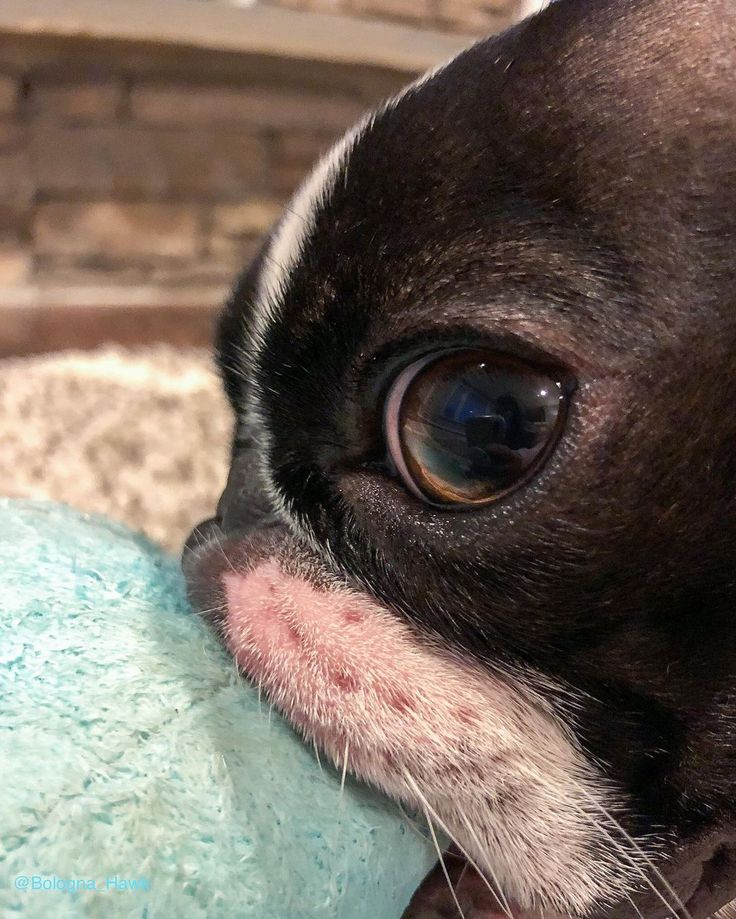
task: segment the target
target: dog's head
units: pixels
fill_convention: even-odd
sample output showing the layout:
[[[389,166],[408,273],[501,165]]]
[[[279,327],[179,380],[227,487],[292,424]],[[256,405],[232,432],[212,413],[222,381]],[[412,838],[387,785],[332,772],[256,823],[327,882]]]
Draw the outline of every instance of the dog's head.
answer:
[[[215,520],[195,531],[184,559],[192,597],[212,617],[241,666],[301,730],[352,771],[426,813],[482,871],[516,915],[706,916],[736,894],[733,845],[736,716],[736,283],[736,12],[727,0],[563,0],[504,35],[476,45],[362,122],[316,167],[236,290],[222,318],[218,354],[237,419],[231,477]]]

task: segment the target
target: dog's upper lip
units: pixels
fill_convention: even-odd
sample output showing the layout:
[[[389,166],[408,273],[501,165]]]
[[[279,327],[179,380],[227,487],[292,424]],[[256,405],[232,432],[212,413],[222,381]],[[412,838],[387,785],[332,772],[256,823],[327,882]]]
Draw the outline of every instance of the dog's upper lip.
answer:
[[[660,868],[667,878],[666,883],[652,874],[650,880],[660,890],[658,895],[650,890],[636,896],[636,908],[624,902],[590,914],[589,919],[636,919],[642,915],[649,919],[670,919],[675,916],[707,919],[732,899],[736,884],[736,827],[727,826],[713,829],[685,842]],[[277,529],[270,529],[255,542],[245,534],[225,534],[220,520],[216,516],[197,527],[187,544],[184,561],[191,596],[195,606],[208,613],[214,627],[220,629],[221,606],[212,603],[212,591],[233,568],[246,572],[270,554],[283,536]],[[488,919],[496,919],[504,914],[488,894],[483,902],[480,892],[476,900],[476,914]],[[514,919],[540,919],[535,913],[512,908]],[[676,889],[687,910],[680,909],[671,888]],[[568,917],[545,912],[545,919],[572,919]],[[486,912],[477,913],[480,907]]]

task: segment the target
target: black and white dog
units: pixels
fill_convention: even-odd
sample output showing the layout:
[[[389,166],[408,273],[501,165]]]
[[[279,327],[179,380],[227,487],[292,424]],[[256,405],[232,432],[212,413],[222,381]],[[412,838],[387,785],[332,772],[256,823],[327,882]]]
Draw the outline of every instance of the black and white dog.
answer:
[[[317,165],[234,293],[220,323],[219,360],[237,419],[230,481],[215,518],[194,532],[184,562],[194,604],[208,612],[239,663],[301,731],[359,776],[424,812],[447,831],[498,892],[488,907],[520,917],[707,917],[736,896],[736,308],[736,4],[731,0],[562,0],[503,35],[481,42],[415,84],[358,125]]]

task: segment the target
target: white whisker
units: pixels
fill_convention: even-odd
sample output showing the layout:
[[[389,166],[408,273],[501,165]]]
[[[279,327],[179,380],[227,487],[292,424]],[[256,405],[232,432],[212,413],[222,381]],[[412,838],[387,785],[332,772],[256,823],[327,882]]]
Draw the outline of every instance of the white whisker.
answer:
[[[196,612],[201,616],[208,616],[214,613],[222,613],[226,612],[227,608],[226,604],[224,602],[209,608],[201,609],[197,609]]]
[[[459,876],[455,884],[455,889],[458,890],[462,882],[469,867],[469,863],[466,859]]]
[[[212,541],[214,542],[223,558],[233,573],[238,575],[238,572],[227,555],[223,545],[217,532],[213,532]]]
[[[493,889],[486,879],[485,879],[490,891],[497,900],[508,919],[514,919],[509,903],[493,870],[490,863],[490,859],[486,859],[486,866],[493,882]],[[475,830],[464,812],[459,811],[459,816],[480,852],[483,848],[481,845]]]
[[[613,847],[635,870],[649,887],[662,899],[661,894],[653,884],[641,867],[624,847],[612,837],[610,833],[601,823],[596,820],[581,807],[579,813],[589,822],[591,826],[603,836]],[[625,893],[625,897],[632,907],[640,919],[645,919],[629,893]],[[672,911],[672,907],[667,901],[663,900],[664,904],[669,911]]]
[[[325,773],[323,767],[316,739],[313,735],[312,739],[312,743],[315,755],[321,775],[324,777]]]
[[[344,753],[343,757],[341,778],[340,791],[340,798],[342,799],[344,793],[347,770],[349,747],[349,740],[346,738]]]
[[[431,817],[429,811],[429,804],[415,785],[415,792],[418,796],[423,809],[432,840],[438,856],[440,865],[449,889],[450,893],[461,919],[465,919],[465,915],[458,898],[457,893],[449,875],[441,848],[439,844]]]
[[[435,822],[451,840],[457,847],[470,866],[474,868],[485,885],[494,898],[499,899],[498,893],[494,888],[478,864],[467,851],[467,850],[448,829],[446,825],[429,803],[418,787],[411,775],[404,768],[403,773],[404,779],[409,785],[415,795],[422,805],[424,809],[429,811]]]
[[[625,846],[614,838],[611,832],[580,805],[579,812],[590,824],[594,829],[598,831],[629,864],[667,909],[674,919],[681,919],[676,909],[648,875],[642,866]],[[594,799],[583,787],[579,786],[580,790],[597,811],[603,814],[612,826],[621,833],[632,848],[644,861],[651,865],[651,863],[636,841],[627,834],[620,825],[599,802]],[[681,902],[680,898],[673,892],[676,906]],[[627,894],[627,898],[634,908],[639,912],[631,898]],[[685,912],[685,919],[693,919],[682,905]]]
[[[609,822],[621,835],[628,844],[637,852],[650,868],[655,876],[661,883],[666,892],[671,896],[678,910],[682,912],[684,919],[694,919],[679,895],[674,889],[651,859],[606,808],[591,796],[583,786],[578,786],[588,800]],[[667,903],[668,908],[673,912],[673,916],[677,917],[677,913],[673,909],[671,904]],[[659,896],[666,902],[657,888],[653,887]]]

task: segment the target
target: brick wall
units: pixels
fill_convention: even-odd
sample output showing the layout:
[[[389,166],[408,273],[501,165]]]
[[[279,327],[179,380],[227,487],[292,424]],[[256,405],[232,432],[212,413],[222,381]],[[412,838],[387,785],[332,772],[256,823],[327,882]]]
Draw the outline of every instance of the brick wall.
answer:
[[[0,355],[97,343],[101,338],[133,342],[154,337],[183,342],[207,340],[211,309],[218,303],[319,153],[363,112],[405,84],[411,75],[381,68],[152,45],[70,38],[4,36],[0,42]],[[339,10],[415,20],[420,10],[422,23],[445,22],[441,0],[339,0]],[[473,9],[463,28],[488,25],[479,12],[508,6],[507,0],[451,0],[456,23]],[[331,0],[278,0],[282,3],[332,10]],[[147,307],[133,313],[127,304]]]
[[[213,289],[219,294],[254,251],[258,241],[317,155],[366,109],[406,82],[406,75],[374,69],[178,50],[167,55],[156,49],[61,41],[44,45],[3,42],[0,52],[0,288],[47,290],[72,287],[149,286],[156,289]]]

